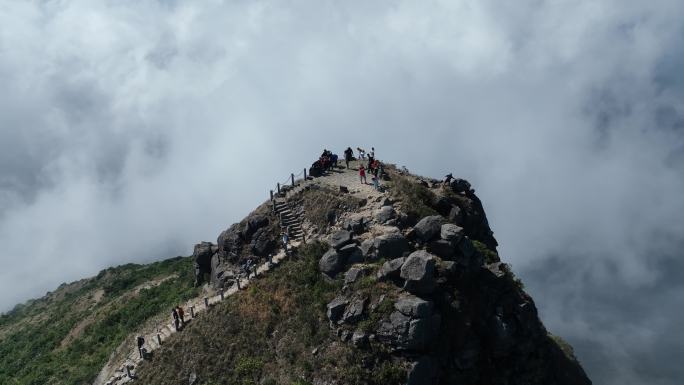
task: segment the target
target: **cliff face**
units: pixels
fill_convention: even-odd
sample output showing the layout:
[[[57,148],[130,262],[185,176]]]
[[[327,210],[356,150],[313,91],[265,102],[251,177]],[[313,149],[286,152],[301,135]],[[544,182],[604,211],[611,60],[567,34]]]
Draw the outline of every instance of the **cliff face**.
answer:
[[[296,299],[305,290],[320,290],[310,309],[298,308],[298,312],[314,312],[309,327],[317,331],[303,336],[286,329],[298,327],[271,314],[262,315],[270,320],[270,334],[262,336],[273,348],[246,354],[261,362],[280,362],[278,368],[264,364],[250,376],[262,383],[290,383],[282,373],[298,373],[299,383],[328,384],[362,383],[455,384],[591,384],[574,357],[571,348],[559,338],[549,334],[540,321],[532,298],[524,292],[523,286],[497,254],[497,243],[489,226],[482,204],[467,181],[456,179],[447,186],[387,167],[382,192],[357,183],[354,170],[343,170],[311,182],[278,200],[286,202],[299,219],[310,244],[300,262],[310,267],[312,258],[316,269],[315,278],[310,279],[311,287],[288,287],[288,294]],[[279,217],[274,207],[267,205],[221,234],[217,246],[204,245],[204,258],[211,260],[210,271],[204,271],[214,286],[227,286],[239,271],[237,267],[244,258],[262,258],[277,247]],[[293,355],[307,364],[308,371],[287,363],[278,347],[289,342],[302,347]],[[215,371],[208,371],[198,363],[194,368],[183,367],[177,378],[192,374],[206,383],[211,383]],[[231,352],[232,359],[223,360],[226,372],[234,373],[240,352]],[[273,299],[284,289],[269,283],[262,294]],[[141,369],[147,381],[154,381],[156,371],[152,363]],[[231,309],[223,309],[239,325],[242,315]],[[233,323],[215,328],[236,330]],[[260,239],[269,245],[262,250],[257,247]],[[225,335],[227,345],[235,337]],[[196,248],[196,260],[203,258]]]

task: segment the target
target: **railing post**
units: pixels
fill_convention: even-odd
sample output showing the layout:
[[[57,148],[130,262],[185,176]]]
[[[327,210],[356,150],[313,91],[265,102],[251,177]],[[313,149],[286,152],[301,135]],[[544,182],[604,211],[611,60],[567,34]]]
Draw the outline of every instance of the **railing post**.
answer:
[[[295,182],[294,175],[295,174],[291,173],[291,179],[292,187],[295,187]]]
[[[162,343],[161,336],[158,328],[157,339],[157,341],[160,346],[161,346]]]
[[[257,276],[257,266],[255,263],[254,268],[254,278],[258,277]]]
[[[238,291],[241,290],[240,283],[240,279],[238,275],[236,282],[237,282],[237,285]]]
[[[280,189],[280,184],[278,181],[277,186],[277,192],[279,196],[281,192]]]
[[[208,310],[209,306],[208,297],[204,297],[204,300],[205,308],[207,308]]]
[[[128,364],[125,364],[126,368],[126,371],[129,378],[133,378],[132,374],[131,373],[130,368]]]
[[[272,202],[274,198],[273,195],[273,190],[270,190],[270,199]]]
[[[307,180],[307,170],[308,169],[304,168],[304,180]]]
[[[224,290],[222,286],[220,289],[220,296],[221,300],[224,300]]]
[[[194,306],[190,306],[191,318],[193,318],[194,320],[195,316],[194,311]]]

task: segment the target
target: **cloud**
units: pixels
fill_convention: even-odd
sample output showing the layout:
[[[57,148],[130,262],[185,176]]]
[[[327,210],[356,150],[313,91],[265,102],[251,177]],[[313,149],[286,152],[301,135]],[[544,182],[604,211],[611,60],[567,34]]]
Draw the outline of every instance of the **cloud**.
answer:
[[[493,1],[353,2],[212,1],[203,4],[162,1],[100,3],[77,1],[11,2],[0,7],[0,132],[0,255],[2,263],[0,309],[113,264],[147,261],[189,252],[196,241],[211,240],[266,198],[272,185],[307,166],[322,147],[375,146],[380,157],[420,173],[439,177],[451,171],[472,181],[483,201],[504,257],[527,284],[548,329],[569,339],[595,382],[609,384],[680,383],[684,373],[666,358],[681,356],[680,272],[684,203],[684,135],[684,84],[681,77],[684,7],[676,1],[625,2],[616,0],[562,2],[526,0],[508,4]]]

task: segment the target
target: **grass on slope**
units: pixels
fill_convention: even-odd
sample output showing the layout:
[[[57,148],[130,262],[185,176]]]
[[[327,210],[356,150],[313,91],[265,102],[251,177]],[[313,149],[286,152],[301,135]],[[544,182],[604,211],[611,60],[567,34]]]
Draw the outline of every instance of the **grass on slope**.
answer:
[[[335,379],[344,384],[363,384],[376,385],[401,383],[405,377],[405,369],[389,361],[384,353],[359,350],[339,341],[330,331],[325,313],[327,304],[333,299],[341,286],[340,280],[330,281],[323,278],[318,269],[318,259],[328,248],[322,244],[315,243],[302,246],[296,259],[282,264],[274,271],[254,282],[247,290],[228,298],[187,326],[183,332],[177,334],[149,360],[138,368],[139,383],[150,385],[188,384],[191,374],[197,375],[197,385],[240,384],[297,384],[302,385],[314,383],[314,378]]]
[[[179,257],[147,265],[130,264],[104,270],[95,278],[64,286],[40,299],[31,301],[0,317],[0,384],[42,385],[51,384],[91,384],[113,350],[131,333],[139,327],[149,318],[194,296],[192,262],[189,258]],[[156,278],[170,277],[156,286],[140,289],[142,285]]]

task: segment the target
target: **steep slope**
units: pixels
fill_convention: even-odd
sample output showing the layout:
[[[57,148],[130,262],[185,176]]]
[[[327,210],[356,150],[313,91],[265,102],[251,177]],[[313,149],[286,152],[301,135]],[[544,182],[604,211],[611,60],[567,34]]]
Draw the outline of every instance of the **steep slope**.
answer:
[[[533,300],[524,292],[522,284],[499,258],[494,237],[479,199],[466,181],[458,179],[444,187],[436,181],[417,177],[388,166],[382,193],[357,182],[355,170],[337,170],[302,186],[286,197],[294,212],[300,212],[309,243],[296,252],[293,260],[254,284],[250,289],[235,296],[208,312],[151,360],[143,363],[136,372],[140,383],[153,384],[477,384],[591,384],[566,343],[548,333],[539,320]],[[246,257],[244,245],[250,241],[246,232],[255,234],[256,217],[251,217],[221,234],[211,256],[211,270],[206,272],[214,286],[230,285],[236,262]]]
[[[0,316],[0,384],[90,384],[107,360],[129,335],[155,319],[161,313],[165,314],[169,308],[195,295],[197,291],[192,285],[192,259],[179,257],[147,265],[131,264],[104,270],[95,277],[64,285],[44,297],[18,306],[7,314]]]

